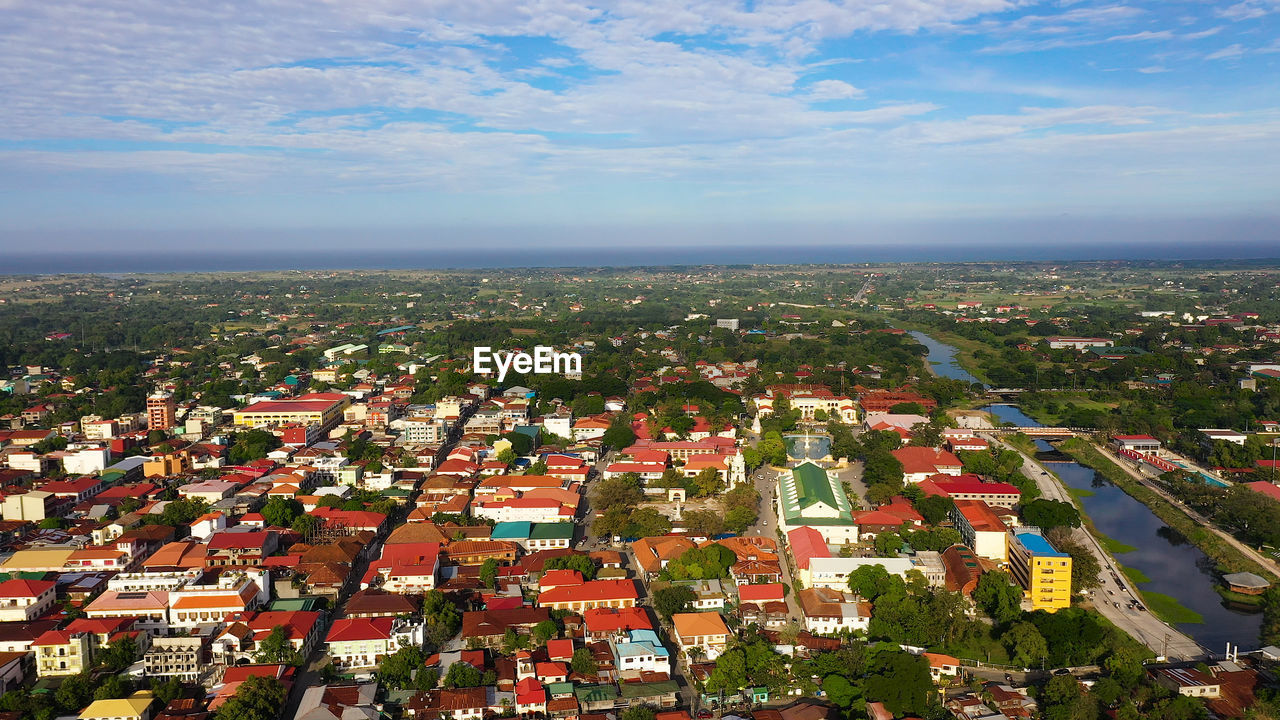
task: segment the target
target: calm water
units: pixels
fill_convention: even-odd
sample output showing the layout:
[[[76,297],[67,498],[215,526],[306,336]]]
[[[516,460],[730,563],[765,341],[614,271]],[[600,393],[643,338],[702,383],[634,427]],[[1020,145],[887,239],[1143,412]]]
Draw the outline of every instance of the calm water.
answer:
[[[1140,585],[1141,590],[1169,595],[1203,617],[1203,623],[1178,624],[1179,629],[1213,652],[1223,652],[1228,641],[1246,648],[1258,648],[1261,613],[1229,608],[1213,588],[1217,581],[1212,560],[1166,525],[1147,508],[1093,470],[1074,462],[1051,462],[1046,464],[1071,488],[1090,490],[1094,495],[1079,498],[1084,510],[1100,532],[1120,542],[1138,548],[1133,552],[1118,554],[1117,559],[1122,565],[1140,570],[1151,580]],[[1000,404],[983,408],[1002,420],[1025,428],[1040,425],[1014,406]],[[1038,439],[1035,444],[1043,451],[1054,450],[1048,442]]]
[[[956,348],[946,344],[938,342],[931,337],[919,331],[910,331],[909,334],[918,342],[926,346],[929,352],[926,361],[930,363],[934,371],[938,376],[981,384],[978,379],[960,366],[955,359]]]
[[[798,460],[810,459],[814,460],[825,457],[830,454],[831,439],[827,435],[784,435],[784,442],[789,457]]]

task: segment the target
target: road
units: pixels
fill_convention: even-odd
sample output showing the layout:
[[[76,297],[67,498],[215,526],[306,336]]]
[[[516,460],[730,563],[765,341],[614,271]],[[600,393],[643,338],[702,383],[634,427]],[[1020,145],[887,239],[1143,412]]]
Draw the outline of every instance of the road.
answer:
[[[319,637],[324,638],[333,621],[344,616],[345,604],[358,589],[372,559],[379,557],[385,539],[384,535],[375,538],[354,562],[347,581],[332,604],[329,612],[322,614],[320,622],[325,626]],[[323,684],[321,678],[321,670],[331,662],[322,639],[305,659],[279,717],[288,719],[295,717],[303,694],[307,688]],[[441,461],[459,440],[465,423],[474,412],[475,406],[465,409],[446,439],[436,457],[437,463]],[[386,536],[394,528],[404,523],[408,513],[414,506],[419,493],[415,489],[406,504],[396,508],[388,520]],[[361,673],[373,671],[362,669]]]
[[[868,278],[868,279],[854,297],[852,302],[857,303],[862,301],[867,293],[872,289],[873,283],[872,279]]]
[[[1091,533],[1083,528],[1074,528],[1072,539],[1095,554],[1102,571],[1099,576],[1102,585],[1093,591],[1094,607],[1102,615],[1157,654],[1179,659],[1191,659],[1203,657],[1207,653],[1199,644],[1146,610],[1138,590],[1121,571],[1120,566]],[[1076,504],[1059,478],[1022,451],[1004,443],[991,434],[985,434],[992,443],[1018,451],[1023,458],[1023,473],[1035,482],[1044,498]],[[1138,603],[1144,610],[1128,609],[1128,603]]]
[[[776,494],[779,471],[765,465],[753,474],[752,479],[760,496],[759,516],[756,525],[748,531],[749,535],[767,537],[778,540],[778,523],[774,498]],[[794,588],[794,578],[786,551],[786,542],[778,541],[778,557],[783,576],[783,581],[790,587]],[[794,592],[786,592],[784,596],[788,607],[788,621],[802,623],[803,618]]]
[[[1280,578],[1280,565],[1272,558],[1263,555],[1240,541],[1229,533],[1217,527],[1207,518],[1169,494],[1165,489],[1105,447],[1094,444],[1094,448],[1144,486],[1186,514],[1193,520],[1219,537],[1242,554]]]

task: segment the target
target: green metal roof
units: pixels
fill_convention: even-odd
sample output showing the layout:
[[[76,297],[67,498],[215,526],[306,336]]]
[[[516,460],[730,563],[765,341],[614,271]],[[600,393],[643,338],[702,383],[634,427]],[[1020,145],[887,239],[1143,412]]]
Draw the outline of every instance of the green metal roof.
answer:
[[[569,522],[559,522],[555,523],[534,523],[528,535],[528,539],[572,539],[574,532],[574,524]]]
[[[573,694],[575,685],[571,682],[562,682],[558,683],[552,683],[548,684],[547,689],[552,696]]]
[[[301,597],[297,598],[282,598],[273,600],[269,605],[270,611],[312,611],[320,609],[321,605],[321,599],[314,597]]]
[[[797,503],[801,509],[818,502],[822,502],[832,507],[837,507],[835,496],[827,474],[825,470],[810,462],[804,462],[792,470],[798,492]]]
[[[575,688],[574,693],[575,697],[581,702],[591,702],[614,701],[618,696],[618,692],[616,688],[610,685],[589,685]]]
[[[525,521],[507,521],[496,523],[491,530],[490,540],[521,540],[531,537],[532,529],[532,523]]]
[[[621,683],[621,696],[625,699],[631,699],[678,693],[679,687],[677,682],[673,680],[646,683]]]
[[[779,498],[783,516],[788,525],[852,525],[852,507],[843,489],[824,469],[810,462],[805,462],[793,468],[791,474],[782,476],[779,492]],[[804,512],[820,503],[837,511],[836,517],[815,517]]]

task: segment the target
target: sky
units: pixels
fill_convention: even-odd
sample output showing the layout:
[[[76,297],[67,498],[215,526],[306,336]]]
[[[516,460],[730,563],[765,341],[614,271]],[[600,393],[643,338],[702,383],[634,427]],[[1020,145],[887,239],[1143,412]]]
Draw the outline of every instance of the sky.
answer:
[[[183,2],[168,0],[0,1],[0,251],[255,247],[281,233],[316,247],[388,246],[464,248],[518,240],[524,229],[540,243],[843,242],[858,228],[929,227],[990,222],[992,234],[1019,220],[1008,242],[1034,241],[1035,220],[1046,219],[1103,242],[1123,239],[1145,220],[1162,229],[1185,218],[1231,221],[1280,247],[1268,221],[1280,211],[1280,0],[844,0],[621,0],[605,3],[554,0]]]

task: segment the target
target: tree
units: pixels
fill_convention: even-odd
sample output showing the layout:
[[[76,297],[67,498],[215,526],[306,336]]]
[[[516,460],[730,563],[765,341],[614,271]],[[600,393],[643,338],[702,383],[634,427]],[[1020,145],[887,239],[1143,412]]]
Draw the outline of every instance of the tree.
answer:
[[[264,522],[269,526],[285,528],[290,527],[296,518],[304,512],[301,502],[293,498],[273,497],[263,507],[261,511]]]
[[[1038,498],[1022,506],[1022,517],[1027,524],[1047,530],[1059,527],[1080,527],[1081,521],[1079,512],[1075,506],[1067,502]]]
[[[725,525],[725,520],[720,514],[710,510],[689,510],[684,513],[683,524],[690,535],[712,537],[723,532]]]
[[[898,534],[891,532],[882,532],[875,537],[874,546],[879,557],[897,557],[902,544],[902,539]]]
[[[503,464],[510,466],[518,457],[514,451],[509,448],[505,448],[498,453],[496,459]]]
[[[78,674],[67,677],[54,693],[55,703],[61,708],[70,712],[77,712],[87,706],[93,698],[94,688],[87,673],[83,672]]]
[[[1093,589],[1100,586],[1099,575],[1101,571],[1101,566],[1096,556],[1089,549],[1077,542],[1066,528],[1059,527],[1045,533],[1045,537],[1056,549],[1069,555],[1072,560],[1071,574],[1072,578],[1072,589],[1076,591]]]
[[[281,446],[281,440],[272,433],[261,429],[252,429],[235,433],[234,441],[228,453],[228,457],[233,464],[243,464],[252,460],[264,458],[272,450]]]
[[[758,514],[756,511],[740,507],[736,507],[728,510],[725,517],[725,530],[740,534],[744,532],[750,527],[755,524],[758,519]]]
[[[869,486],[866,495],[867,502],[874,506],[879,506],[889,503],[899,490],[890,484],[880,483]]]
[[[176,677],[171,677],[159,683],[153,683],[152,690],[155,697],[162,705],[166,705],[174,700],[182,697],[185,691],[183,683]]]
[[[399,690],[412,688],[416,673],[422,673],[425,656],[421,649],[412,645],[404,645],[395,652],[385,657],[379,666],[377,673],[379,681],[385,686]]]
[[[103,679],[95,690],[93,696],[95,700],[116,699],[126,697],[133,692],[133,680],[128,676],[121,673],[108,675]]]
[[[273,627],[269,634],[257,643],[254,660],[259,663],[274,664],[301,665],[303,659],[300,654],[289,641],[286,631],[283,626],[278,625]]]
[[[629,517],[626,535],[630,537],[650,537],[664,535],[671,531],[671,523],[669,519],[655,508],[643,507],[632,511]]]
[[[861,688],[842,675],[832,674],[823,678],[821,682],[822,689],[832,703],[850,712],[850,716],[857,717],[864,713],[865,701]]]
[[[884,650],[872,656],[868,663],[869,674],[863,682],[867,700],[883,703],[894,716],[912,715],[923,716],[928,714],[929,699],[933,692],[933,685],[927,660],[896,650]]]
[[[532,631],[532,635],[535,642],[539,645],[544,645],[550,640],[555,638],[558,633],[558,628],[555,622],[550,620],[545,620],[536,624]]]
[[[640,503],[644,498],[644,493],[635,474],[629,473],[617,477],[601,480],[592,491],[592,502],[596,510],[603,512],[615,507],[631,508]]]
[[[706,497],[720,493],[724,488],[724,484],[719,471],[715,468],[708,467],[700,471],[693,479],[693,484],[695,487],[695,495],[699,497]]]
[[[484,561],[481,567],[479,575],[480,580],[483,586],[492,589],[496,589],[497,585],[497,575],[499,564],[497,560],[493,558],[489,558]]]
[[[696,596],[692,589],[685,585],[673,585],[659,590],[654,593],[653,605],[654,609],[665,622],[670,622],[674,614],[686,612],[691,608]]]
[[[136,642],[132,637],[123,637],[110,642],[99,651],[96,660],[98,666],[112,673],[118,673],[124,670],[138,660],[138,654]]]
[[[276,720],[284,705],[287,694],[283,685],[276,678],[256,675],[248,677],[237,689],[236,693],[214,713],[215,720]]]
[[[951,498],[940,495],[922,495],[919,500],[913,503],[914,507],[924,518],[929,525],[936,525],[947,519],[954,507],[954,503]]]
[[[920,403],[914,402],[901,402],[893,405],[889,408],[889,412],[893,414],[906,414],[925,415],[925,409]]]
[[[896,576],[891,576],[883,565],[876,564],[861,566],[848,575],[848,584],[851,592],[866,600],[874,602],[878,598],[893,589],[895,585],[901,585],[901,579]],[[897,579],[897,584],[893,581]]]
[[[584,676],[594,676],[598,671],[598,667],[590,650],[584,647],[580,647],[574,650],[571,661],[571,668],[574,673]]]
[[[60,517],[48,517],[40,520],[39,527],[42,529],[65,529],[68,525],[67,521]]]
[[[635,705],[627,708],[621,713],[620,720],[655,720],[656,714],[654,708],[649,705]]]
[[[323,525],[323,521],[318,516],[307,514],[303,514],[296,517],[291,524],[290,528],[301,536],[304,540],[309,540],[317,534]]]
[[[1024,621],[1013,624],[1001,637],[1001,641],[1008,651],[1015,664],[1028,668],[1038,665],[1048,657],[1048,648],[1044,638],[1034,624]]]
[[[466,662],[459,661],[451,664],[443,681],[443,687],[447,689],[478,687],[483,683],[483,673],[479,670]]]
[[[973,600],[998,624],[1004,624],[1013,621],[1021,615],[1022,589],[1011,581],[1006,573],[998,571],[982,573],[973,594]]]
[[[622,449],[631,446],[635,441],[635,434],[625,415],[619,414],[611,420],[610,425],[601,438],[602,445],[609,448]]]
[[[582,554],[552,557],[544,562],[544,572],[548,570],[561,569],[575,570],[582,574],[585,581],[594,579],[597,569],[594,563],[589,556]]]
[[[598,535],[622,535],[627,528],[630,513],[626,506],[617,505],[607,509],[592,522],[591,532]]]
[[[440,590],[431,590],[424,596],[422,613],[426,624],[425,634],[428,645],[432,648],[439,648],[455,636],[461,627],[461,616],[456,606]]]
[[[529,454],[533,449],[533,438],[526,434],[517,432],[509,432],[502,435],[501,438],[511,443],[511,450],[515,456],[523,456]]]
[[[785,444],[780,433],[776,431],[771,431],[766,433],[757,446],[757,450],[764,462],[774,466],[782,466],[786,464],[787,456]]]

